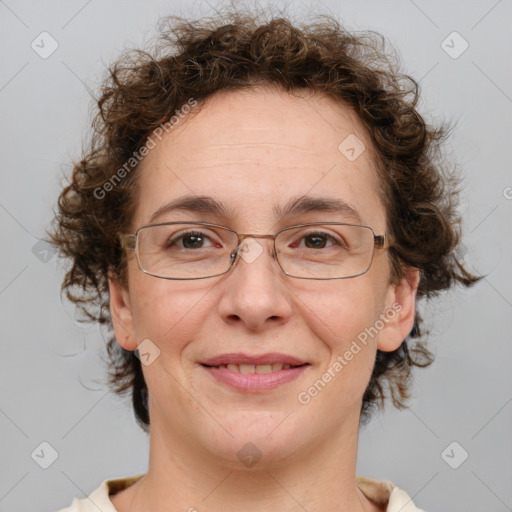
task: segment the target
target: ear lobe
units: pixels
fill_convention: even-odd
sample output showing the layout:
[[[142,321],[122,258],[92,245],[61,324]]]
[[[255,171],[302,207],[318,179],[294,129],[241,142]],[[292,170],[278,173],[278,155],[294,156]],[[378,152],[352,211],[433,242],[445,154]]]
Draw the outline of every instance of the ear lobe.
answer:
[[[127,350],[132,351],[136,349],[137,345],[133,325],[133,317],[129,294],[128,290],[120,284],[118,279],[110,275],[109,277],[110,311],[114,329],[115,337],[120,346]]]
[[[405,270],[403,278],[398,284],[390,286],[386,304],[386,311],[384,314],[384,328],[380,331],[377,347],[380,351],[388,352],[397,350],[413,329],[416,315],[416,310],[415,305],[416,299],[416,295],[420,279],[420,273],[418,269],[414,268],[410,268]]]

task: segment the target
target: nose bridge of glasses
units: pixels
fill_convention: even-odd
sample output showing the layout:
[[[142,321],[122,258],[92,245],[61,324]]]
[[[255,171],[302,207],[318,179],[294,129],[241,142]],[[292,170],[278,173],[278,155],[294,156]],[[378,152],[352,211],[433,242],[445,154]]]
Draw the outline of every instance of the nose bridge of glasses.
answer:
[[[263,252],[264,248],[255,239],[267,239],[271,241],[270,252],[270,256],[275,256],[274,242],[277,235],[265,234],[248,234],[238,234],[238,239],[237,246],[235,251],[237,255],[241,255],[246,262],[251,262]],[[252,244],[247,240],[252,240],[254,240]]]
[[[260,234],[262,235],[254,234],[238,234],[238,244],[240,245],[245,239],[250,238],[264,238],[268,239],[275,240],[276,235],[266,234]]]
[[[238,234],[238,247],[240,247],[246,239],[268,239],[272,241],[272,245],[274,243],[276,236],[277,235],[265,234],[260,234],[262,235],[254,234]]]

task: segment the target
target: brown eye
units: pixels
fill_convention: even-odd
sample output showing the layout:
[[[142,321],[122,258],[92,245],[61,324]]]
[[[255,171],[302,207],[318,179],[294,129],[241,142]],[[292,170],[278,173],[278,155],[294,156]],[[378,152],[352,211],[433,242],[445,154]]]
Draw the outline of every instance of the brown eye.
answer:
[[[165,247],[167,248],[176,247],[179,249],[199,249],[209,247],[211,247],[213,244],[209,236],[202,232],[198,231],[191,231],[187,232],[182,232],[177,234],[173,236],[166,242]]]
[[[316,249],[321,248],[325,248],[326,245],[328,241],[327,238],[331,238],[321,234],[311,234],[304,237],[305,242],[305,246],[308,248],[312,248]]]
[[[185,248],[192,249],[197,248],[201,248],[205,242],[205,238],[203,235],[199,234],[186,234],[188,235],[182,237],[182,243],[184,247]]]

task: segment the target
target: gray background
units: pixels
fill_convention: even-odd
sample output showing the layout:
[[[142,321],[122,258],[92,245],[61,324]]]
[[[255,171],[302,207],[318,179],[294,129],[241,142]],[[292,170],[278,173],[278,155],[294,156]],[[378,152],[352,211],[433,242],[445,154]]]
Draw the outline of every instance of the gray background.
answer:
[[[158,17],[168,14],[198,15],[213,12],[206,2],[75,0],[45,2],[0,0],[0,28],[2,63],[0,68],[1,156],[0,221],[2,240],[0,275],[1,347],[1,448],[0,511],[51,511],[70,504],[73,497],[89,494],[102,480],[146,471],[148,444],[145,434],[135,425],[129,402],[112,396],[106,389],[101,358],[103,338],[99,328],[78,326],[71,305],[60,303],[59,288],[63,270],[56,257],[37,244],[52,217],[52,209],[71,160],[78,157],[88,129],[91,104],[88,88],[96,93],[106,65],[124,48],[142,45],[153,33]],[[511,160],[512,70],[510,66],[512,4],[511,0],[428,2],[420,0],[380,1],[324,2],[315,10],[333,14],[353,30],[374,29],[385,35],[400,51],[405,69],[422,83],[423,99],[421,110],[427,120],[454,119],[459,122],[448,147],[464,176],[463,212],[465,223],[466,262],[488,276],[472,290],[453,292],[441,300],[420,306],[432,323],[431,343],[438,357],[430,369],[417,372],[415,394],[409,410],[401,413],[389,407],[361,432],[358,474],[389,479],[406,490],[420,507],[430,511],[512,511],[512,448],[511,323],[512,185]],[[48,31],[60,47],[44,60],[30,46],[42,31]],[[457,59],[447,54],[441,43],[455,30],[470,44]],[[38,447],[45,440],[58,452],[58,459],[46,470],[38,465],[50,462],[51,450]],[[292,2],[288,9],[292,13],[308,11],[308,2]],[[456,53],[464,42],[453,37],[447,42]]]

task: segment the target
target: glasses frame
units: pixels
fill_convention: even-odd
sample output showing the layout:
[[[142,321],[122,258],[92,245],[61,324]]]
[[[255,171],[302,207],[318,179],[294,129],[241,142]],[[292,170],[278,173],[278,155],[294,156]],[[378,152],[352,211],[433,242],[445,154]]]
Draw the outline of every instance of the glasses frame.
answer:
[[[272,255],[285,275],[298,279],[323,280],[346,279],[360,276],[368,272],[373,262],[375,249],[387,249],[391,247],[392,243],[390,234],[376,235],[371,227],[365,225],[337,222],[319,222],[299,224],[285,227],[273,235],[269,234],[241,234],[228,227],[213,223],[198,221],[175,221],[144,225],[140,227],[132,234],[119,234],[119,237],[122,249],[134,251],[139,269],[146,274],[158,278],[172,280],[191,280],[206,279],[226,274],[232,269],[239,258],[239,249],[244,240],[248,238],[261,238],[273,240]],[[181,225],[191,225],[189,224],[221,228],[231,232],[237,236],[238,240],[236,248],[230,255],[231,263],[227,270],[223,272],[209,276],[188,278],[190,277],[168,277],[152,273],[144,269],[141,264],[138,249],[138,233],[145,228],[158,226],[171,225]],[[314,226],[317,225],[341,225],[365,228],[371,231],[373,238],[373,246],[371,259],[367,269],[358,274],[341,277],[328,277],[324,278],[296,276],[285,271],[280,263],[275,246],[275,239],[281,233],[288,230],[303,227]]]

